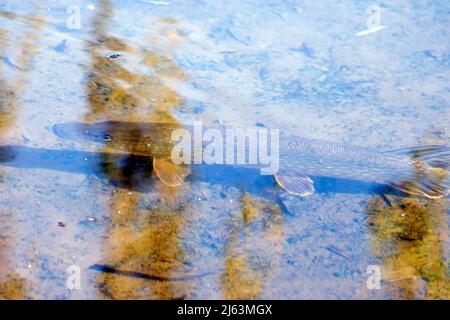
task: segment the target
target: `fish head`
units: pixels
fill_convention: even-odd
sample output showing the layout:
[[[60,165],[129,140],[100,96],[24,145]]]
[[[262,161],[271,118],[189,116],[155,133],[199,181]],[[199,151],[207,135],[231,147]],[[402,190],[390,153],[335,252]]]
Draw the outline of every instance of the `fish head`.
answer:
[[[80,143],[90,142],[108,146],[115,150],[139,154],[164,156],[170,153],[172,148],[171,133],[176,127],[166,124],[155,124],[131,122],[107,121],[108,122],[87,123],[71,122],[53,125],[53,130],[54,134],[61,138]]]
[[[113,135],[108,131],[108,127],[105,122],[91,124],[75,122],[66,122],[68,123],[55,124],[52,128],[54,134],[60,138],[76,142],[87,142],[87,141],[96,143],[105,144],[110,143],[113,139]]]

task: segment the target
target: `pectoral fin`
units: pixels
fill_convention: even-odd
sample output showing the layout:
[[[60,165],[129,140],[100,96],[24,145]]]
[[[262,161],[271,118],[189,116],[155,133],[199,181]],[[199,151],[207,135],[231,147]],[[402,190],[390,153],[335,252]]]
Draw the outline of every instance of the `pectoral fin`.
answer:
[[[156,174],[163,183],[169,186],[175,187],[182,185],[184,180],[191,172],[190,166],[184,165],[179,165],[175,164],[169,159],[156,159],[156,157],[153,161],[153,166]]]
[[[279,186],[286,190],[288,192],[295,195],[302,196],[307,196],[313,194],[315,190],[313,182],[310,178],[305,176],[291,175],[286,175],[275,175],[275,178]]]

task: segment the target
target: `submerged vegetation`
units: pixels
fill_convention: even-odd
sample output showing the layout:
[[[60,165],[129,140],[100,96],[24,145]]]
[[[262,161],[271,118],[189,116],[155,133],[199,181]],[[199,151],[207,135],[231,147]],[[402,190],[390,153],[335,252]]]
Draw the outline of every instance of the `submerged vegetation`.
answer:
[[[445,243],[448,234],[447,221],[448,210],[446,200],[440,200],[430,201],[412,198],[405,198],[389,197],[388,202],[379,197],[375,197],[369,200],[367,208],[367,225],[371,235],[373,253],[383,264],[383,273],[386,279],[384,284],[389,286],[389,290],[396,299],[416,299],[420,298],[435,299],[450,299],[450,276],[445,253]]]
[[[198,120],[212,126],[279,128],[294,136],[353,144],[366,148],[389,148],[401,145],[449,145],[447,69],[450,59],[444,44],[449,36],[415,20],[416,9],[438,24],[448,21],[441,4],[412,7],[408,3],[386,5],[396,26],[390,25],[378,33],[357,37],[355,29],[367,19],[365,8],[355,1],[339,4],[328,2],[260,4],[254,1],[173,3],[162,6],[150,3],[101,0],[81,8],[82,22],[80,29],[68,29],[66,3],[26,5],[6,0],[0,6],[0,299],[205,299],[310,299],[394,298],[405,299],[450,299],[448,228],[449,200],[442,191],[447,170],[434,168],[437,184],[427,179],[416,185],[407,180],[391,187],[407,192],[410,196],[392,190],[380,197],[379,185],[339,179],[305,176],[298,174],[297,179],[283,179],[279,186],[272,176],[261,176],[257,170],[212,165],[177,171],[143,148],[144,132],[138,124],[163,123],[178,129],[185,121]],[[115,142],[101,146],[58,137],[51,128],[65,122],[108,125],[101,138]],[[382,290],[368,290],[364,271],[375,259],[382,268]],[[81,289],[69,289],[66,282],[70,265],[81,268]],[[435,151],[445,154],[447,149],[414,149],[436,163]],[[157,148],[170,139],[169,131],[159,130]],[[346,173],[368,173],[356,160]],[[334,158],[327,164],[320,162],[317,169],[336,171]],[[413,196],[444,197],[432,201]],[[183,183],[166,183],[179,177]],[[417,162],[418,175],[425,169]],[[317,145],[319,152],[330,146]],[[381,170],[387,165],[380,159]]]

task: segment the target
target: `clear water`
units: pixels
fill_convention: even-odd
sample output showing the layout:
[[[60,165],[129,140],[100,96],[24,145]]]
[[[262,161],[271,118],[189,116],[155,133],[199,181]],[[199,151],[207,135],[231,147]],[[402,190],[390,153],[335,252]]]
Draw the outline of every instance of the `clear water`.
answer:
[[[110,299],[213,299],[219,298],[280,299],[449,298],[448,198],[434,201],[413,198],[366,183],[314,177],[317,192],[306,198],[289,195],[277,186],[274,179],[249,170],[220,166],[200,166],[179,189],[166,186],[153,174],[150,160],[128,154],[110,158],[106,147],[61,139],[52,132],[52,125],[68,121],[91,122],[108,120],[187,123],[195,120],[235,127],[266,126],[304,137],[346,143],[385,150],[414,145],[450,145],[450,36],[450,6],[448,1],[378,1],[380,21],[369,9],[372,1],[161,1],[37,1],[30,3],[0,0],[0,297],[8,299]],[[80,287],[72,290],[70,270],[80,270]],[[380,290],[371,286],[373,270],[380,270]],[[122,54],[120,59],[106,59],[115,52]],[[385,26],[374,32],[363,32],[374,26]]]

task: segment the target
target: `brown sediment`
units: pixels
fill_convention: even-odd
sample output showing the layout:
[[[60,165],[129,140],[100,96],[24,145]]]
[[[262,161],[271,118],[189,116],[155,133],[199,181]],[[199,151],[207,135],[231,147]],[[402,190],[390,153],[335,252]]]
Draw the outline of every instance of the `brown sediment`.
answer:
[[[374,254],[382,263],[382,273],[387,280],[383,285],[387,286],[387,291],[396,299],[450,299],[450,279],[444,253],[444,245],[448,231],[446,222],[447,214],[447,208],[445,200],[428,201],[423,199],[388,197],[392,206],[387,206],[381,198],[375,197],[369,200],[367,208],[368,215],[367,224],[372,236],[372,247]]]
[[[193,285],[199,277],[185,275],[192,274],[191,270],[186,271],[185,258],[179,236],[185,225],[185,211],[177,207],[179,188],[165,186],[159,181],[151,179],[151,170],[139,179],[146,179],[146,184],[153,185],[153,190],[166,206],[159,205],[157,209],[139,207],[143,199],[143,194],[133,191],[133,175],[137,174],[136,168],[130,167],[127,173],[121,173],[124,168],[105,157],[105,173],[113,179],[119,177],[123,180],[130,180],[119,188],[111,187],[110,206],[111,223],[108,237],[104,244],[104,256],[101,260],[115,272],[103,272],[97,276],[100,297],[116,299],[174,299],[191,296]],[[88,43],[87,47],[93,63],[87,67],[88,83],[86,88],[89,106],[89,111],[84,118],[86,122],[117,120],[127,122],[153,122],[178,123],[171,114],[171,110],[183,104],[181,96],[165,84],[166,77],[184,81],[185,75],[170,58],[170,52],[143,51],[127,45],[124,41],[108,35],[108,25],[112,15],[113,6],[110,1],[102,0],[98,12],[102,13],[95,18],[93,31],[96,42]],[[118,51],[123,55],[123,59],[109,60],[104,57],[107,50]],[[152,75],[144,74],[134,69],[132,62],[137,62],[141,65],[151,69]],[[131,143],[124,146],[131,155],[135,146]],[[142,133],[136,131],[136,140],[143,139]],[[104,147],[102,151],[108,151],[110,147]],[[184,189],[190,187],[185,183]]]
[[[183,296],[189,296],[190,283],[184,283],[195,281],[195,277],[190,278],[185,276],[183,261],[184,255],[179,242],[179,234],[184,224],[184,212],[172,209],[171,197],[176,201],[176,191],[166,189],[170,187],[160,186],[159,191],[161,199],[167,198],[167,208],[159,210],[151,209],[138,209],[138,203],[141,199],[141,195],[134,191],[131,195],[128,189],[116,189],[111,199],[111,217],[112,221],[109,236],[105,244],[105,260],[119,270],[131,270],[136,274],[143,274],[152,275],[168,281],[149,282],[144,277],[118,277],[114,274],[103,273],[98,276],[100,292],[105,297],[117,299],[140,299],[144,298],[159,299],[171,299]],[[183,282],[175,282],[171,280],[183,278]],[[164,192],[169,192],[165,198]]]
[[[132,270],[136,273],[157,275],[160,279],[171,279],[183,277],[183,252],[179,243],[179,234],[184,224],[184,212],[175,209],[178,197],[177,189],[158,184],[155,189],[161,199],[167,203],[167,207],[159,210],[153,209],[139,209],[139,204],[142,199],[142,194],[123,188],[112,189],[110,202],[111,227],[105,250],[107,262],[120,270]],[[122,299],[143,298],[169,299],[189,295],[189,284],[164,282],[148,283],[142,278],[129,279],[109,274],[103,274],[99,276],[101,293],[106,297]],[[186,279],[186,281],[194,281],[196,278]]]
[[[31,64],[32,58],[37,49],[35,42],[39,39],[38,31],[43,28],[44,24],[42,19],[34,13],[32,13],[29,18],[22,17],[28,27],[27,31],[21,40],[11,44],[16,46],[18,54],[16,61],[18,68],[14,70],[14,80],[8,83],[4,79],[0,79],[0,135],[13,125],[20,111],[19,100],[21,94],[27,81],[26,77],[28,76],[27,72]],[[0,40],[0,55],[2,55],[7,43]],[[0,35],[3,39],[9,33],[4,29],[0,29]],[[5,17],[12,19],[18,18],[14,15],[10,15],[6,14]],[[0,63],[0,75],[2,72],[3,63]]]
[[[171,108],[176,108],[183,105],[182,99],[177,92],[165,84],[165,79],[186,80],[186,75],[170,58],[171,52],[161,48],[161,52],[157,52],[133,48],[121,40],[108,35],[108,26],[114,6],[108,0],[101,1],[102,13],[95,19],[93,32],[97,41],[88,43],[87,47],[92,59],[92,63],[86,70],[88,79],[87,94],[91,110],[86,116],[86,121],[90,122],[110,120],[119,120],[131,122],[143,122],[148,121],[159,122],[176,121],[169,116]],[[105,58],[105,54],[108,50],[119,51],[124,55],[122,62],[116,61],[109,61]],[[133,69],[131,61],[137,61],[140,66],[149,67],[153,72],[152,76]]]
[[[7,82],[3,77],[4,72],[3,67],[3,63],[0,63],[0,139],[13,127],[20,112],[20,99],[25,86],[27,82],[27,78],[32,59],[37,49],[35,43],[39,36],[38,32],[43,28],[44,24],[42,20],[36,13],[36,9],[33,9],[31,14],[27,17],[21,17],[9,12],[0,12],[0,16],[26,24],[27,28],[22,38],[13,43],[8,37],[8,31],[5,29],[0,29],[0,55],[1,57],[7,45],[15,46],[18,54],[13,64],[17,67],[13,70],[13,80]],[[0,299],[25,299],[27,296],[27,280],[16,273],[15,266],[10,257],[14,255],[15,244],[20,238],[20,233],[16,230],[15,215],[10,212],[0,212],[0,223],[5,229],[0,234]],[[0,169],[0,181],[4,174],[3,169]]]
[[[226,267],[224,277],[224,290],[226,299],[257,299],[261,293],[263,283],[262,279],[251,270],[245,256],[234,256],[232,257],[226,257],[225,263]]]
[[[0,299],[11,300],[21,300],[25,298],[26,294],[26,290],[25,286],[26,282],[24,279],[13,275],[8,275],[5,280],[0,279]]]
[[[261,295],[265,280],[270,273],[276,263],[275,257],[281,252],[282,230],[282,225],[281,210],[276,206],[266,204],[259,200],[253,198],[245,192],[241,198],[242,210],[234,216],[230,228],[230,236],[228,240],[226,253],[224,262],[225,266],[222,277],[223,294],[225,299],[258,299]]]
[[[31,14],[27,16],[23,16],[10,11],[0,11],[0,17],[1,17],[24,24],[32,29],[36,29],[38,30],[42,29],[45,23],[44,22],[43,17],[36,14],[37,10],[36,7],[34,7]]]
[[[0,212],[0,223],[3,228],[0,232],[0,299],[24,299],[26,296],[26,281],[16,273],[14,261],[11,261],[11,257],[13,256],[15,243],[18,241],[17,236],[17,232],[15,222],[13,219],[7,219],[12,215],[3,209]]]

